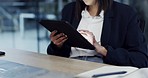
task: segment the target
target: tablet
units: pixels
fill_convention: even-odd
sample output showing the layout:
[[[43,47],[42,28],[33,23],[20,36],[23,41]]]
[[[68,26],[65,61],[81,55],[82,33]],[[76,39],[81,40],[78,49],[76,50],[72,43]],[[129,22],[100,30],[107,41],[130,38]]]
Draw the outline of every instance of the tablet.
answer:
[[[72,25],[65,21],[61,21],[51,20],[41,20],[39,23],[43,26],[48,30],[51,32],[55,30],[59,31],[57,32],[59,33],[63,33],[68,36],[68,39],[65,43],[70,46],[75,47],[86,49],[94,50],[95,49],[93,45],[84,38],[75,28],[74,29]]]

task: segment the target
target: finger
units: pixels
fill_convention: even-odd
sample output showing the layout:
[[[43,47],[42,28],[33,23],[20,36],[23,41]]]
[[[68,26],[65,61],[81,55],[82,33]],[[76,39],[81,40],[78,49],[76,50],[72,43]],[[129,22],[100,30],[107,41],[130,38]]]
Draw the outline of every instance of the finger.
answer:
[[[62,36],[64,37],[61,37],[53,42],[55,43],[53,44],[60,45],[62,44],[60,43],[62,43],[66,40],[64,39],[68,39],[67,36]]]
[[[88,33],[87,34],[88,31],[79,30],[79,33],[82,35],[87,35]]]
[[[53,41],[58,39],[63,36],[64,36],[64,33],[60,33],[60,34],[55,35],[57,36],[52,37],[52,39]]]
[[[90,32],[88,30],[84,30],[82,29],[77,31],[84,32]]]
[[[50,37],[50,38],[54,36],[57,32],[57,30],[55,30],[51,32]]]
[[[80,32],[80,34],[88,36],[92,36],[93,37],[94,36],[92,32]]]
[[[93,33],[87,30],[79,30],[80,34],[81,33],[93,34]]]
[[[82,35],[87,35],[87,33],[81,32],[79,33]]]
[[[56,40],[57,44],[58,43],[67,38],[68,37],[64,35],[64,36],[61,37]]]
[[[101,41],[99,41],[98,44],[101,45]]]
[[[56,45],[63,45],[66,40],[67,42],[68,38],[65,38]]]

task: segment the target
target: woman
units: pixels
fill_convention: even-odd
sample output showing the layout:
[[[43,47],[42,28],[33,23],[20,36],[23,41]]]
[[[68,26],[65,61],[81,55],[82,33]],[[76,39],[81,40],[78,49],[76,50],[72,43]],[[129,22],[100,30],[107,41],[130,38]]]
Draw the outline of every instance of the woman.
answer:
[[[52,32],[51,33],[50,37],[51,39],[51,43],[48,47],[47,52],[48,54],[66,57],[68,57],[85,60],[97,62],[103,62],[107,64],[117,65],[124,66],[133,66],[141,68],[142,67],[148,67],[148,56],[146,42],[137,22],[138,19],[136,14],[135,11],[128,6],[123,4],[121,4],[111,0],[76,0],[76,2],[73,2],[65,6],[62,12],[62,20],[68,21],[74,27],[87,39],[89,39],[90,43],[94,45],[95,49],[96,50],[89,50],[78,48],[72,47],[65,44],[63,43],[68,39],[67,36],[63,33],[61,33],[57,35],[55,35],[57,31],[56,30]]]

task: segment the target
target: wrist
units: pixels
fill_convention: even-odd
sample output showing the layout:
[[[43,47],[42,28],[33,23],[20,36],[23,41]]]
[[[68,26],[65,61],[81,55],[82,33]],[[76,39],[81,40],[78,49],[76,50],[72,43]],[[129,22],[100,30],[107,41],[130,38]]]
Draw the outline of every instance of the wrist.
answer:
[[[107,51],[105,47],[102,46],[101,54],[104,56],[108,55],[107,54]]]
[[[96,47],[96,52],[102,54],[104,56],[108,55],[107,54],[107,49],[99,44],[95,43],[97,44],[94,44],[95,49]]]

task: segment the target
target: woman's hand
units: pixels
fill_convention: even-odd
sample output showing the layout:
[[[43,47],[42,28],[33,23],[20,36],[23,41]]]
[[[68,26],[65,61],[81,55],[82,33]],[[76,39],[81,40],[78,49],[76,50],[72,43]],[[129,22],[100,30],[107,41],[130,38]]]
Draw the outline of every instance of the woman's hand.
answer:
[[[96,52],[97,52],[103,55],[104,56],[106,56],[107,52],[108,51],[104,48],[106,47],[101,46],[100,42],[97,42],[94,35],[93,34],[93,33],[87,30],[79,30],[79,33],[85,38],[96,48]]]
[[[51,41],[58,47],[61,48],[62,47],[64,42],[68,39],[67,35],[63,34],[65,33],[60,33],[56,35],[57,31],[55,30],[51,32],[50,37]]]

